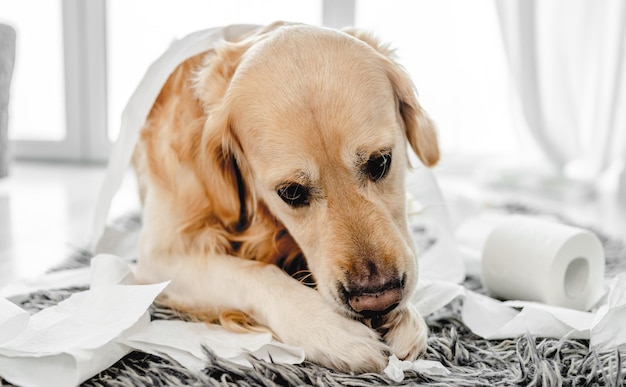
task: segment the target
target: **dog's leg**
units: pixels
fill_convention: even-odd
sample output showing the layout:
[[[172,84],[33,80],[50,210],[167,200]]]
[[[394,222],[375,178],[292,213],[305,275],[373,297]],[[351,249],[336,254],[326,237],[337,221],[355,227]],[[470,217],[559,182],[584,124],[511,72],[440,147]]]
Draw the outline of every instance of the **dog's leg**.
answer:
[[[303,348],[308,359],[328,367],[348,372],[380,372],[386,366],[389,349],[377,333],[363,324],[339,314],[326,302],[318,292],[303,285],[289,276],[276,266],[229,256],[194,257],[187,256],[160,260],[157,271],[154,262],[142,265],[141,259],[137,276],[144,282],[154,282],[173,279],[166,292],[169,299],[175,304],[197,309],[228,310],[236,309],[246,313],[259,323],[268,327],[285,343]]]
[[[384,324],[377,329],[384,333],[384,338],[390,347],[392,351],[399,359],[406,360],[416,360],[426,349],[428,328],[423,318],[411,303],[392,311],[387,315]]]

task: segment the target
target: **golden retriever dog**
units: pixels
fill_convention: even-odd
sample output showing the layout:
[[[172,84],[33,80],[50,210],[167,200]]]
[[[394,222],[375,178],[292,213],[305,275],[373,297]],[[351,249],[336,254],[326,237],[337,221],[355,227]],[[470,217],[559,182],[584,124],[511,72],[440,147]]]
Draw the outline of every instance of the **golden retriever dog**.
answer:
[[[165,303],[207,321],[220,321],[226,326],[252,330],[263,327],[284,343],[304,348],[307,359],[344,372],[380,372],[387,364],[390,353],[407,360],[417,359],[427,345],[427,328],[423,319],[409,302],[418,280],[417,256],[407,226],[404,177],[408,164],[408,143],[425,165],[433,166],[440,156],[434,126],[417,101],[412,82],[394,60],[391,51],[366,34],[351,30],[341,31],[304,25],[277,23],[182,62],[170,76],[159,95],[144,126],[133,157],[143,205],[143,225],[137,274],[142,283],[173,280],[165,292]]]

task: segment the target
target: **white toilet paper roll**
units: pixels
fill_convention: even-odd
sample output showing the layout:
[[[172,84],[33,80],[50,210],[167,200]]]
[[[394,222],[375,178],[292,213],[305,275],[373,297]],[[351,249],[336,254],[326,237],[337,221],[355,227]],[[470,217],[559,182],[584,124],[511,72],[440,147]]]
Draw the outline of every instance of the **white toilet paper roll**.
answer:
[[[586,230],[524,216],[509,216],[496,223],[491,220],[493,228],[488,234],[483,246],[481,266],[483,283],[495,297],[506,299],[536,301],[559,306],[584,310],[591,308],[601,296],[605,265],[605,259],[602,246],[598,238],[592,233]]]

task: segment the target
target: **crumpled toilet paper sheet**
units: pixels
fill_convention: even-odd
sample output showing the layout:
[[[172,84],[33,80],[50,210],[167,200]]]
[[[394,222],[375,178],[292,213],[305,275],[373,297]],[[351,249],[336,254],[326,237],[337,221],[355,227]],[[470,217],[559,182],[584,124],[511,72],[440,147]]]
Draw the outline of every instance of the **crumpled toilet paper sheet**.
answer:
[[[608,350],[626,344],[626,333],[617,334],[626,319],[626,273],[619,275],[612,280],[607,290],[608,302],[598,309],[598,312],[585,312],[532,302],[512,301],[502,302],[466,289],[462,286],[447,282],[439,281],[428,282],[423,280],[412,300],[422,315],[428,315],[458,298],[463,298],[462,313],[463,322],[476,334],[487,339],[500,339],[513,338],[528,334],[539,337],[556,338],[569,338],[590,339],[592,345],[602,350]]]
[[[626,345],[626,332],[623,328],[626,318],[626,272],[613,279],[607,289],[608,301],[596,313],[584,312],[532,302],[510,301],[502,302],[469,290],[460,285],[443,281],[422,281],[412,299],[420,313],[425,316],[430,314],[458,298],[463,298],[462,313],[462,320],[475,334],[487,339],[500,339],[513,338],[528,334],[539,337],[556,338],[571,338],[590,339],[590,345],[600,350],[607,350]],[[404,370],[412,369],[425,374],[436,375],[445,374],[447,370],[440,363],[421,360],[414,362],[401,361],[393,356],[384,372],[393,380],[399,382],[404,379]]]
[[[129,347],[119,342],[119,338],[149,324],[148,308],[168,283],[149,285],[127,285],[119,283],[96,282],[90,290],[76,293],[53,307],[47,308],[29,317],[25,311],[17,312],[14,305],[7,307],[8,300],[2,299],[2,310],[0,316],[6,316],[6,310],[13,311],[11,321],[15,321],[15,315],[20,315],[20,324],[14,324],[11,328],[11,337],[3,337],[3,341],[0,345],[0,375],[14,384],[28,386],[63,386],[76,385],[93,375],[110,366],[130,351]],[[117,273],[123,270],[125,263],[118,258],[111,256],[94,257],[93,276],[100,278],[120,278],[117,274],[110,275],[109,271]],[[3,332],[8,320],[0,321]]]
[[[167,354],[191,371],[199,371],[206,367],[206,358],[199,343],[207,347],[220,356],[241,365],[251,365],[246,358],[247,353],[264,360],[287,364],[297,364],[304,361],[305,355],[302,349],[275,341],[270,333],[253,333],[243,334],[230,332],[218,325],[213,325],[173,320],[158,320],[153,322],[148,326],[123,340],[124,343],[136,349],[156,355]]]
[[[110,366],[135,348],[149,353],[168,356],[193,370],[201,370],[206,360],[201,345],[207,346],[217,355],[240,364],[247,364],[245,354],[249,352],[260,358],[285,363],[301,363],[304,359],[304,350],[275,341],[270,334],[238,334],[229,332],[220,326],[178,321],[150,321],[148,309],[168,283],[149,285],[136,285],[132,268],[122,259],[112,255],[102,254],[92,259],[90,289],[73,295],[55,306],[42,310],[32,316],[5,298],[0,298],[0,376],[15,384],[23,386],[71,386],[76,385]]]
[[[404,371],[409,370],[413,370],[426,375],[445,375],[451,372],[439,362],[426,360],[408,361],[399,360],[395,355],[391,355],[389,359],[389,365],[384,369],[384,373],[394,381],[399,382],[404,379]]]

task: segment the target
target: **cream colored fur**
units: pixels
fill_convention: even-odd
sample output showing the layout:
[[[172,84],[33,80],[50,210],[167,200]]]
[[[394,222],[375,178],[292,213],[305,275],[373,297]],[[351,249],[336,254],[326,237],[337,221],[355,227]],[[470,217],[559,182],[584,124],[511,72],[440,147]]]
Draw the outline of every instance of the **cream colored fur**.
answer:
[[[311,26],[277,23],[236,43],[230,43],[186,61],[169,77],[144,127],[134,157],[143,203],[143,225],[138,275],[144,283],[172,279],[164,300],[173,306],[210,321],[221,319],[228,328],[243,319],[247,327],[265,327],[285,343],[303,347],[308,359],[346,372],[382,371],[391,352],[403,359],[415,359],[425,350],[427,329],[423,319],[408,302],[418,282],[417,256],[407,228],[403,181],[407,163],[407,141],[426,165],[433,165],[439,158],[435,129],[417,102],[411,81],[393,60],[391,51],[368,36],[352,30],[343,32]],[[388,313],[373,317],[361,314],[353,307],[379,303],[377,296],[350,290],[361,287],[381,290],[381,297],[399,298]],[[296,183],[307,188],[307,204],[294,207],[279,197],[279,188]],[[392,160],[385,177],[375,181],[366,174],[369,160],[387,152]],[[385,291],[387,283],[397,284],[393,291]],[[314,281],[315,287],[305,286],[305,281]]]

